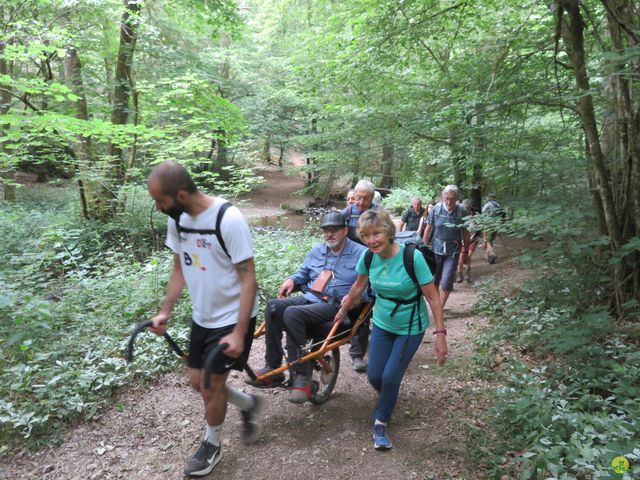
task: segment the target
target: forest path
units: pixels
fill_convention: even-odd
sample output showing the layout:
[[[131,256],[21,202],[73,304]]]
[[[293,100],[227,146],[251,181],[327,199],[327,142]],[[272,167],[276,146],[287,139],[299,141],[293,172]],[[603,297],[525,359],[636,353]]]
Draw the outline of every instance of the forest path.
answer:
[[[265,180],[264,185],[260,188],[239,196],[237,204],[246,217],[260,217],[286,214],[286,209],[300,210],[313,200],[313,196],[295,193],[305,187],[305,174],[297,169],[305,164],[304,156],[296,150],[287,149],[284,156],[284,171],[277,166],[277,155],[272,153],[272,165],[266,165],[256,169],[254,174],[262,176]],[[288,207],[283,210],[283,206]]]
[[[342,363],[337,384],[331,398],[323,405],[293,405],[287,401],[285,389],[258,390],[244,384],[244,376],[236,371],[230,375],[230,384],[244,390],[263,394],[266,400],[263,415],[264,433],[259,443],[247,447],[240,441],[241,417],[234,407],[229,408],[223,431],[223,460],[207,478],[224,478],[228,480],[305,478],[314,479],[481,479],[483,474],[467,453],[467,428],[486,407],[484,396],[477,394],[487,388],[483,380],[471,378],[469,368],[474,349],[473,340],[488,320],[472,314],[472,307],[478,300],[477,283],[499,276],[514,282],[524,275],[511,257],[520,249],[515,240],[507,239],[509,250],[498,247],[499,262],[488,266],[479,250],[473,258],[472,283],[456,284],[445,312],[450,353],[447,366],[438,368],[434,358],[432,327],[427,333],[405,376],[389,431],[395,447],[389,452],[376,452],[372,446],[370,414],[377,396],[364,375],[352,371],[346,347],[342,347]],[[200,397],[188,387],[181,367],[150,384],[128,387],[113,399],[113,405],[89,421],[80,423],[65,433],[61,444],[35,452],[21,452],[8,464],[0,467],[0,479],[180,479],[185,460],[191,456],[202,437],[205,425]],[[263,367],[264,341],[259,339],[254,343],[249,362],[255,368]],[[273,188],[272,196],[279,196],[283,189]]]

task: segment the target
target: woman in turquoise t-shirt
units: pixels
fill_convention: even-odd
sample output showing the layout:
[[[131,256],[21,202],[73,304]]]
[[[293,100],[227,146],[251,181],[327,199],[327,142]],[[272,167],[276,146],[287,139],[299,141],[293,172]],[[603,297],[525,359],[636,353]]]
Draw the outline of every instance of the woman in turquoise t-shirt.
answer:
[[[391,449],[392,444],[386,432],[386,428],[396,403],[402,378],[412,358],[419,347],[429,322],[428,312],[423,298],[427,300],[433,313],[436,326],[436,355],[440,365],[445,363],[447,352],[446,335],[440,298],[424,256],[418,251],[414,250],[413,265],[419,288],[406,271],[403,259],[405,245],[394,242],[396,228],[388,213],[380,209],[366,211],[359,219],[358,227],[360,236],[373,254],[368,269],[366,260],[367,250],[363,253],[356,267],[358,278],[343,301],[334,321],[342,322],[347,312],[361,296],[369,281],[376,294],[369,352],[368,377],[371,384],[379,393],[378,401],[373,413],[374,447],[379,450]]]

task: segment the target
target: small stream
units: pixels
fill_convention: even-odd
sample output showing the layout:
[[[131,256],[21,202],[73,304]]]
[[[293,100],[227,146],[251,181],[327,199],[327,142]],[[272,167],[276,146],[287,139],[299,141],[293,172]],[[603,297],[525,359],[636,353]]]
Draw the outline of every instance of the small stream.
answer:
[[[300,213],[296,212],[289,212],[278,215],[266,215],[252,216],[247,219],[254,228],[267,230],[282,229],[297,231],[303,230],[308,224],[318,223],[322,215],[332,210],[331,208],[310,208]]]

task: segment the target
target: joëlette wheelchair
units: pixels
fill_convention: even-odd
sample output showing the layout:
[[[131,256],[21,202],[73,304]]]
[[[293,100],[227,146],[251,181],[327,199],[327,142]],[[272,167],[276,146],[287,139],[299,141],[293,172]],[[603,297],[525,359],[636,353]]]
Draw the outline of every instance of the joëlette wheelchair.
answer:
[[[312,362],[312,393],[310,401],[315,404],[322,404],[330,397],[337,381],[340,364],[340,356],[339,347],[350,341],[360,328],[365,328],[371,316],[373,307],[373,301],[369,301],[350,311],[348,316],[342,324],[328,324],[310,329],[307,333],[308,340],[306,344],[301,347],[301,354],[298,360],[286,364],[263,375],[256,375],[247,363],[246,357],[239,359],[242,367],[252,380],[256,382],[267,380],[273,376],[281,374],[290,369],[293,365],[305,362]],[[204,366],[205,375],[204,380],[205,389],[210,387],[210,375],[215,357],[229,345],[223,342],[210,350],[205,359]],[[137,335],[152,324],[151,320],[146,320],[136,325],[129,339],[126,358],[128,362],[132,362],[134,355],[134,346]],[[188,357],[167,332],[164,337],[173,351],[186,362]],[[254,339],[265,335],[266,325],[263,321],[260,326],[254,333]]]

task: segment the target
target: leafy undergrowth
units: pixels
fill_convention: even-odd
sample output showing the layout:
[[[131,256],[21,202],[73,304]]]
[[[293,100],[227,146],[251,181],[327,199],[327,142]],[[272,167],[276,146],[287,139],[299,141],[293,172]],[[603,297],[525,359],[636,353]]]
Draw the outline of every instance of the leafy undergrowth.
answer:
[[[131,327],[155,314],[162,300],[171,263],[171,255],[167,250],[154,252],[166,221],[162,215],[157,217],[155,231],[148,226],[148,201],[142,194],[139,201],[147,203],[115,222],[104,225],[84,221],[73,207],[67,190],[59,189],[16,204],[0,204],[0,230],[4,243],[0,259],[0,442],[0,453],[8,453],[18,444],[25,445],[51,441],[51,435],[74,419],[91,417],[110,401],[117,388],[130,382],[151,379],[179,364],[177,357],[169,354],[167,344],[156,335],[142,334],[137,337],[134,362],[127,366],[125,354]],[[258,282],[265,286],[263,296],[274,296],[282,279],[282,272],[294,271],[316,238],[309,232],[295,233],[275,231],[254,233]],[[186,346],[189,324],[189,301],[178,303],[170,328],[171,334],[179,344]]]
[[[478,340],[478,369],[500,385],[494,392],[494,403],[486,422],[490,427],[473,431],[472,444],[474,455],[486,464],[493,478],[556,479],[638,478],[640,474],[640,352],[638,338],[625,333],[622,322],[612,318],[599,300],[602,296],[593,270],[588,277],[580,268],[571,268],[569,255],[559,256],[556,251],[554,264],[542,253],[527,257],[554,268],[541,267],[537,278],[506,294],[503,284],[486,287],[479,308],[480,313],[492,318],[492,323]],[[631,465],[625,474],[615,475],[611,462],[623,455]]]

